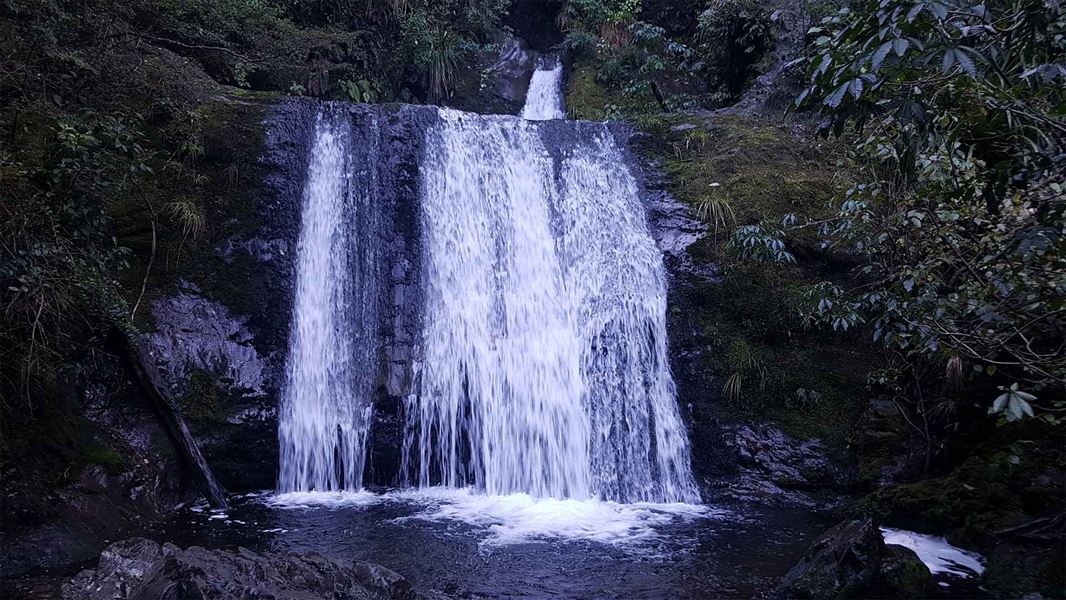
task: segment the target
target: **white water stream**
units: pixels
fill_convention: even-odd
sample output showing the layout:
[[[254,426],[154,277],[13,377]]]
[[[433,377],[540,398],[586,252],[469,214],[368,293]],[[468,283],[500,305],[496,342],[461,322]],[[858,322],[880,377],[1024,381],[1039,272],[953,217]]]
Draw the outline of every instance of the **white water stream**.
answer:
[[[562,95],[562,66],[557,57],[545,57],[533,73],[527,94],[526,102],[522,112],[522,118],[529,120],[548,120],[565,118],[564,103]]]
[[[346,113],[326,108],[319,113],[315,127],[315,138],[303,201],[303,214],[297,249],[296,290],[286,380],[279,412],[280,471],[278,486],[280,492],[356,490],[362,488],[365,448],[373,407],[369,400],[369,383],[363,373],[374,352],[371,329],[376,303],[366,300],[374,295],[374,280],[365,264],[360,264],[354,221],[362,199],[350,183],[351,130]]]

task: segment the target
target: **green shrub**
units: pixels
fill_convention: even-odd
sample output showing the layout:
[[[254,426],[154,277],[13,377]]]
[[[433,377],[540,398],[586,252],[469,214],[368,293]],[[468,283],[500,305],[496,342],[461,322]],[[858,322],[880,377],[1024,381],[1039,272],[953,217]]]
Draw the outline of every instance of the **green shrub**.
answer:
[[[720,88],[735,96],[740,94],[747,83],[754,74],[756,65],[773,43],[773,34],[768,13],[754,0],[713,0],[698,19],[696,42],[697,55],[700,59],[703,73],[712,86]]]

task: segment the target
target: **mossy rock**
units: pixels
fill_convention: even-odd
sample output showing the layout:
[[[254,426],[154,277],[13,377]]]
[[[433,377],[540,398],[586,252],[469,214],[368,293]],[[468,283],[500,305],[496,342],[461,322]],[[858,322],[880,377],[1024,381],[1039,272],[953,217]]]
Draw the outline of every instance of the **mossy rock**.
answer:
[[[732,422],[775,421],[794,438],[822,438],[836,454],[843,455],[864,402],[863,396],[867,375],[879,362],[879,351],[863,338],[807,328],[798,316],[805,288],[823,280],[845,279],[849,264],[822,250],[813,227],[791,235],[789,250],[798,257],[797,264],[767,264],[738,260],[726,247],[734,226],[764,222],[775,228],[786,215],[793,213],[817,219],[826,216],[828,200],[845,187],[847,180],[838,167],[844,156],[842,145],[816,140],[793,124],[735,115],[659,114],[646,116],[634,122],[644,135],[637,137],[638,150],[659,160],[668,192],[697,210],[704,200],[727,202],[733,217],[707,225],[711,233],[688,249],[694,263],[718,265],[721,280],[700,282],[687,292],[686,312],[708,342],[705,368],[716,374],[720,385],[741,382],[739,395],[734,384],[714,410],[699,410],[699,414]]]
[[[886,545],[884,555],[881,560],[879,581],[873,597],[909,599],[931,597],[936,589],[932,575],[929,570],[912,550],[898,545]]]
[[[842,522],[827,531],[812,542],[799,562],[784,576],[775,594],[780,598],[819,599],[885,598],[928,598],[935,590],[930,572],[913,551],[900,546],[886,545],[878,528],[870,519]]]
[[[136,314],[136,323],[141,329],[151,330],[153,326],[150,306],[154,300],[172,293],[180,280],[192,281],[219,292],[214,297],[238,313],[245,313],[254,300],[232,271],[248,265],[236,265],[217,256],[215,249],[221,241],[236,235],[252,235],[261,228],[261,215],[258,201],[263,185],[263,175],[260,163],[266,134],[263,122],[267,111],[276,99],[277,95],[220,87],[219,93],[184,116],[189,130],[183,134],[199,147],[198,155],[180,171],[193,180],[177,194],[168,178],[161,175],[149,179],[135,196],[116,199],[108,209],[118,241],[133,251],[129,267],[120,273],[118,278],[127,302],[132,306],[140,299],[140,307]],[[202,228],[190,231],[181,220],[179,203],[188,203],[202,218]]]
[[[128,463],[125,457],[118,452],[110,448],[96,447],[89,450],[85,457],[86,462],[90,464],[94,464],[102,466],[108,473],[113,474],[121,473],[128,469]]]
[[[595,64],[588,59],[575,62],[568,70],[565,93],[565,105],[569,119],[596,121],[627,118],[638,120],[645,119],[659,109],[653,98],[648,98],[641,94],[624,92],[604,85],[598,81]]]
[[[983,441],[968,447],[968,456],[946,474],[913,482],[880,488],[862,499],[850,510],[855,513],[874,515],[891,525],[923,532],[948,534],[956,540],[970,544],[987,543],[995,530],[1010,528],[1061,510],[1061,503],[1066,491],[1063,475],[1066,471],[1066,450],[1055,444],[1062,440],[1038,421],[992,429],[985,433]]]

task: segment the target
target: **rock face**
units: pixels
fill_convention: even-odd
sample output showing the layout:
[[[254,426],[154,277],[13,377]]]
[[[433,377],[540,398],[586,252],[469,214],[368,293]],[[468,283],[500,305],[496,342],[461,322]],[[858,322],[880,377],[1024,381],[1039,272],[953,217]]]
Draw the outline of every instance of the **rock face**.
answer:
[[[277,460],[276,399],[281,383],[292,301],[293,258],[314,114],[310,103],[261,103],[245,106],[242,101],[230,101],[217,110],[233,117],[215,122],[205,142],[206,158],[218,164],[240,165],[241,189],[219,191],[226,195],[221,226],[211,229],[214,238],[201,240],[193,257],[176,264],[177,282],[164,281],[152,294],[151,314],[142,343],[162,373],[209,465],[223,486],[230,492],[273,487]]]
[[[112,544],[100,556],[99,567],[84,571],[62,587],[63,600],[185,600],[292,599],[301,598],[363,600],[413,600],[417,596],[403,576],[376,564],[361,562],[342,564],[319,555],[271,554],[261,555],[242,548],[234,552],[191,547],[183,550],[171,544],[161,544],[142,538],[132,538]]]
[[[0,577],[91,559],[104,547],[103,539],[117,537],[146,521],[166,516],[174,506],[196,496],[190,493],[194,487],[152,407],[122,365],[116,355],[101,355],[81,365],[72,379],[85,420],[51,422],[57,430],[92,437],[95,450],[91,456],[81,457],[61,487],[20,463],[6,464],[0,476],[0,492],[3,498],[3,516],[0,520]]]
[[[524,104],[531,76],[535,66],[534,56],[523,39],[502,32],[494,42],[478,55],[471,67],[463,71],[452,95],[441,102],[445,105],[466,111],[490,114],[518,114]]]
[[[852,474],[835,464],[830,458],[827,450],[819,440],[794,440],[771,424],[743,425],[723,428],[723,444],[735,452],[738,469],[736,477],[722,479],[720,492],[724,497],[736,500],[781,506],[812,507],[824,500],[813,495],[819,492],[830,492],[847,487],[852,481]]]
[[[785,576],[776,592],[778,598],[819,599],[844,598],[927,598],[934,589],[931,573],[912,551],[901,546],[885,544],[881,533],[871,520],[856,520],[841,523],[827,531],[810,545],[803,557]]]
[[[230,380],[232,384],[257,394],[262,394],[266,367],[252,345],[253,337],[246,324],[247,318],[234,316],[222,305],[199,295],[200,289],[194,284],[182,282],[182,291],[176,295],[158,300],[154,303],[153,314],[158,328],[146,336],[153,349],[153,357],[178,394],[187,392],[187,382],[193,370],[213,372]]]

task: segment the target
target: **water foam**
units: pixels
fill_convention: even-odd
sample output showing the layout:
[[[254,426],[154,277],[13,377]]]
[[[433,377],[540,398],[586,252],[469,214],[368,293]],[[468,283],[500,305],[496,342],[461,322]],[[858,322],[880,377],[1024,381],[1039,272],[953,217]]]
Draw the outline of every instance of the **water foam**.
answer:
[[[984,558],[978,554],[952,546],[942,537],[916,533],[910,531],[881,527],[885,543],[903,546],[913,550],[918,557],[929,569],[932,574],[946,574],[964,578],[980,577],[984,570]]]
[[[359,491],[345,491],[325,492],[309,491],[281,493],[268,496],[261,499],[264,504],[275,508],[288,509],[311,508],[321,507],[328,508],[352,508],[365,507],[380,503],[386,500],[385,496],[360,489]]]
[[[620,503],[607,501],[546,498],[536,498],[527,494],[487,495],[468,489],[435,489],[403,492],[399,497],[431,505],[427,509],[405,520],[417,519],[428,521],[459,521],[483,529],[488,535],[482,543],[489,545],[506,545],[544,539],[585,540],[614,545],[642,546],[661,538],[661,528],[676,522],[719,516],[723,513],[701,505],[678,503]]]
[[[418,512],[408,516],[395,518],[395,522],[463,522],[484,536],[482,545],[501,546],[540,540],[588,541],[618,546],[643,547],[663,537],[663,528],[697,519],[724,518],[727,512],[702,505],[679,503],[617,503],[612,501],[539,498],[526,494],[489,495],[472,488],[436,487],[396,490],[379,494],[368,492],[291,492],[258,499],[276,509],[291,510],[320,508],[362,510],[386,503],[398,503],[418,507]]]

